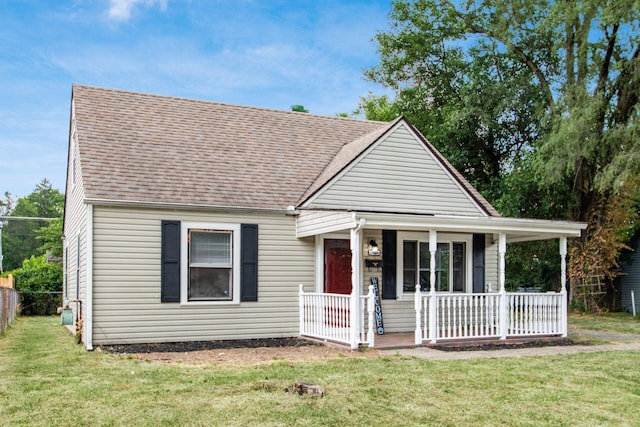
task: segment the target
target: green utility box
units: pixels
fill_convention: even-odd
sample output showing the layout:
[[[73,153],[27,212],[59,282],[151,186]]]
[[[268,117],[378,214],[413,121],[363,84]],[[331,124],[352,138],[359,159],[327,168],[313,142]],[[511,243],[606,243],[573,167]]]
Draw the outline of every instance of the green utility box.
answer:
[[[64,325],[72,325],[73,323],[73,312],[70,308],[66,308],[62,310],[61,320],[61,324]]]

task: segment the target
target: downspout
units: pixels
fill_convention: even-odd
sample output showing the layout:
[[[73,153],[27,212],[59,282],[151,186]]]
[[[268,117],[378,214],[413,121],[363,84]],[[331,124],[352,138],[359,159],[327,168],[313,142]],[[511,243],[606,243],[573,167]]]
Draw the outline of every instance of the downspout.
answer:
[[[92,322],[93,324],[93,205],[88,204],[86,214],[86,280],[86,333],[85,338],[86,348],[89,352],[93,350],[93,338],[92,333],[93,327]]]
[[[81,342],[82,336],[83,321],[82,314],[82,299],[72,299],[67,301],[66,308],[69,308],[68,303],[76,303],[75,318],[75,329],[76,327],[75,335],[77,339],[78,344]]]

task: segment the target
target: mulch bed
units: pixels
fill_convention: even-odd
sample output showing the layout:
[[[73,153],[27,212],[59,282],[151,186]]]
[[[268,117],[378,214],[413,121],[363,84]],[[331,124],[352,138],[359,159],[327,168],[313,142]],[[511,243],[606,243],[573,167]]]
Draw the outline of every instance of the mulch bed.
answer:
[[[578,344],[566,338],[556,338],[558,339],[528,340],[509,342],[508,340],[505,342],[460,342],[440,344],[428,345],[429,348],[450,352],[471,351],[477,351],[526,348],[546,347],[551,346],[568,346]],[[585,343],[579,343],[583,345]]]
[[[315,346],[320,344],[309,341],[293,337],[291,338],[244,339],[237,340],[197,341],[166,343],[130,344],[100,346],[102,350],[111,353],[127,354],[138,353],[152,353],[189,352],[206,350],[221,349],[248,348],[273,347],[296,347]]]

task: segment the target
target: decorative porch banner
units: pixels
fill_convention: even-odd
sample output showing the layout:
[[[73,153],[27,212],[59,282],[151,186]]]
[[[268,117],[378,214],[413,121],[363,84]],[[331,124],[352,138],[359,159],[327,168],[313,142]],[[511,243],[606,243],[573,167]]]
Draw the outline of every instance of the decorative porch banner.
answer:
[[[373,288],[374,296],[374,305],[376,326],[376,330],[378,335],[384,334],[383,318],[381,308],[379,292],[378,279],[377,277],[371,277],[371,281]]]

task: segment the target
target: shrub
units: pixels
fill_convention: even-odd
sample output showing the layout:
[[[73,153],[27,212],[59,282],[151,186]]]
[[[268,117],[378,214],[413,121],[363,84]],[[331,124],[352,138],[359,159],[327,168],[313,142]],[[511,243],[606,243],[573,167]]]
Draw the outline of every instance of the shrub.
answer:
[[[17,269],[12,272],[15,278],[16,289],[22,294],[22,314],[34,314],[43,315],[54,314],[56,309],[61,303],[62,279],[62,265],[59,263],[47,263],[46,258],[46,254],[38,257],[33,256],[24,260],[21,268]]]

